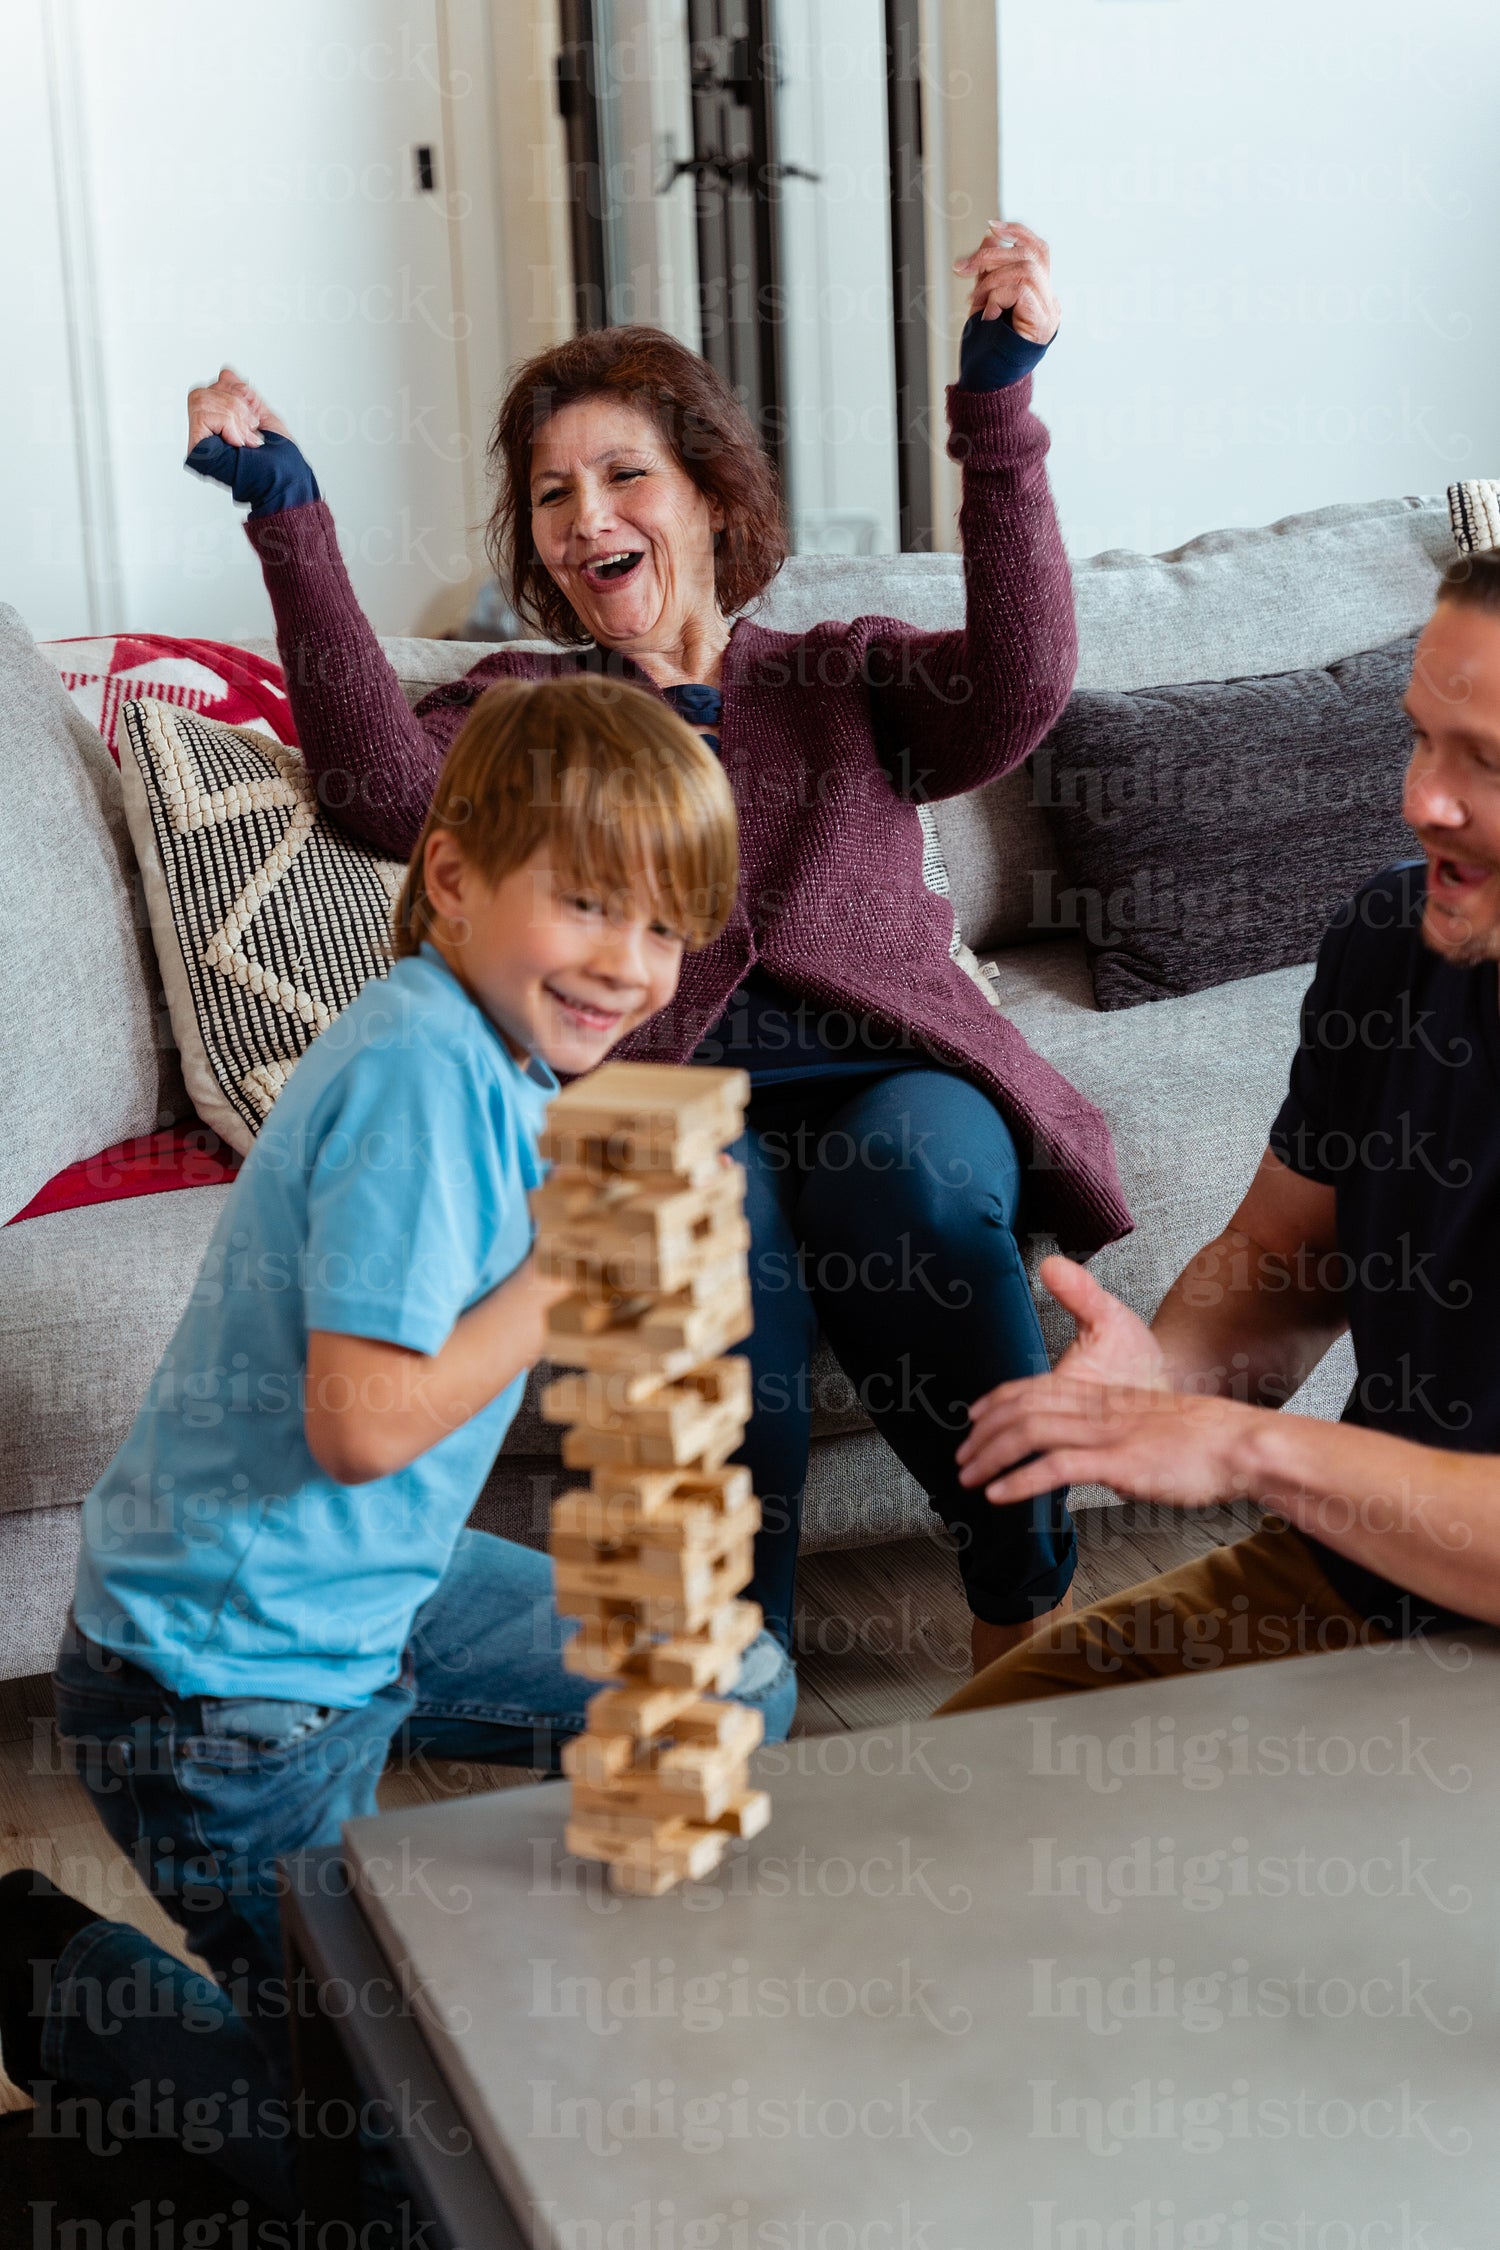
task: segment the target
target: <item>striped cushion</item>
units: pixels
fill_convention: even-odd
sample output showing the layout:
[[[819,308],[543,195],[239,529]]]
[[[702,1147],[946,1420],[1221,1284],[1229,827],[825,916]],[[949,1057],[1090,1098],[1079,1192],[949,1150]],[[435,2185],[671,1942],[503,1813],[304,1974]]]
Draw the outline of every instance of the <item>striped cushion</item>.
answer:
[[[391,911],[406,869],[346,837],[323,813],[299,754],[265,737],[153,700],[134,700],[123,707],[120,759],[127,818],[144,879],[153,935],[188,1091],[198,1115],[235,1149],[245,1153],[301,1053],[373,976],[384,976],[391,964]]]
[[[1462,555],[1500,547],[1500,484],[1493,480],[1469,480],[1451,485],[1448,489],[1449,510],[1455,544]]]

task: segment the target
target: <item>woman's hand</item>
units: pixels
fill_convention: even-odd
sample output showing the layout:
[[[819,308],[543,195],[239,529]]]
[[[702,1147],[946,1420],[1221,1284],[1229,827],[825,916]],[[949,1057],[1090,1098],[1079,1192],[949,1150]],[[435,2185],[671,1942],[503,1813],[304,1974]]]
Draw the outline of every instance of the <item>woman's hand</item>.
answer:
[[[1033,231],[1014,221],[992,220],[978,249],[954,262],[954,273],[972,276],[974,282],[967,312],[993,321],[1009,308],[1015,332],[1038,344],[1050,343],[1060,323],[1060,307],[1051,285],[1049,245]]]
[[[188,395],[189,426],[187,452],[191,452],[205,436],[219,436],[238,449],[259,447],[263,442],[259,432],[263,429],[291,438],[288,428],[260,397],[231,367],[223,366],[213,384],[191,389]]]

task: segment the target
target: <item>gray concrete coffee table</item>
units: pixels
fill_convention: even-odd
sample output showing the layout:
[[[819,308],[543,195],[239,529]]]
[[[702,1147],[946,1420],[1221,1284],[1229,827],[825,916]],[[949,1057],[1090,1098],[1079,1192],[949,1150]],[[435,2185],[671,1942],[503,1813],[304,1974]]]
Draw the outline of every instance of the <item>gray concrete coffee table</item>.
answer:
[[[774,1821],[714,1879],[655,1900],[621,1899],[563,1849],[564,1787],[511,1790],[351,1823],[344,1842],[355,1900],[405,1991],[490,2195],[498,2191],[521,2241],[576,2250],[1188,2250],[1188,2246],[1477,2250],[1500,2233],[1500,1643],[1484,1637],[1291,1662],[878,1732],[803,1740],[760,1754]]]

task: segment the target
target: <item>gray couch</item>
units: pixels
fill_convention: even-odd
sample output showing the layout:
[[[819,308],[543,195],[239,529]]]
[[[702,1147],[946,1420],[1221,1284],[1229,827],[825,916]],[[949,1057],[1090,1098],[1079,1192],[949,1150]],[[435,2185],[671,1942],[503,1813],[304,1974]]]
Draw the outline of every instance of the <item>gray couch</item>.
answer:
[[[1098,1278],[1147,1314],[1190,1252],[1221,1227],[1247,1182],[1281,1095],[1307,971],[1296,968],[1121,1013],[1095,1012],[1078,940],[1033,929],[1056,862],[1023,774],[936,811],[957,919],[965,939],[994,965],[997,996],[1028,1038],[1110,1117],[1137,1231],[1096,1260]],[[207,1187],[61,1213],[0,1229],[0,1678],[48,1668],[71,1585],[81,1499],[119,1443],[176,1319],[227,1190]],[[1444,503],[1409,499],[1327,509],[1259,530],[1216,532],[1160,558],[1115,550],[1076,565],[1082,687],[1118,688],[1269,673],[1329,661],[1417,628],[1429,612],[1436,573],[1453,552]],[[879,1541],[931,1528],[926,1502],[855,1408],[836,1365],[823,1355],[803,1540],[808,1549]],[[43,1114],[60,1070],[136,1075],[145,1105],[171,1081],[171,1056],[150,1054],[160,1023],[136,1009],[128,1040],[114,999],[107,1027],[81,987],[56,1006],[16,990],[0,993],[0,1057],[11,1080],[6,1113]],[[765,599],[760,615],[780,627],[873,610],[937,627],[961,616],[961,567],[954,557],[794,560]],[[558,1473],[556,1437],[529,1397],[489,1481],[476,1521],[538,1543]],[[103,847],[68,868],[68,912],[139,945],[129,864]],[[403,641],[386,644],[413,697],[465,670],[483,651],[461,644]],[[1303,1412],[1337,1414],[1351,1374],[1344,1349],[1333,1351],[1297,1399]],[[94,817],[119,825],[96,759],[89,768]],[[0,760],[13,825],[19,779],[0,723]],[[85,1134],[59,1150],[57,1165],[102,1144]],[[1066,1329],[1044,1302],[1043,1323],[1055,1353]],[[55,795],[59,777],[30,773],[26,785]]]

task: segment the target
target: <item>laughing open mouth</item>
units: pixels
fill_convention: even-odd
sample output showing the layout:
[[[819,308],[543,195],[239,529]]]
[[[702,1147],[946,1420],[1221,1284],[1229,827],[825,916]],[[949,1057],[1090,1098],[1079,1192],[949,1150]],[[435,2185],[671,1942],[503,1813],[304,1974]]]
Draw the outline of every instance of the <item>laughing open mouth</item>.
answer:
[[[1445,856],[1434,860],[1432,872],[1432,887],[1440,894],[1455,895],[1475,888],[1487,880],[1491,870],[1483,865],[1461,862]]]
[[[624,550],[611,555],[593,560],[583,566],[582,575],[592,583],[602,585],[614,585],[628,579],[642,559],[642,550]]]

